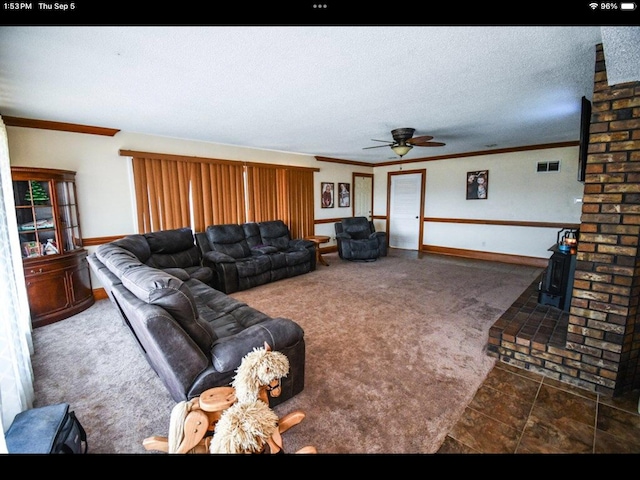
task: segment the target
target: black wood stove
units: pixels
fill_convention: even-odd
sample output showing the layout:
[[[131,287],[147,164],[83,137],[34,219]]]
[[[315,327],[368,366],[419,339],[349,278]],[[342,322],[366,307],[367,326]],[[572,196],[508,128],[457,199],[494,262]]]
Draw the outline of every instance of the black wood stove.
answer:
[[[547,267],[543,273],[542,279],[539,285],[538,303],[545,305],[550,305],[568,311],[570,308],[576,263],[577,241],[579,233],[579,229],[561,229],[558,233],[557,243],[548,249],[553,252]]]

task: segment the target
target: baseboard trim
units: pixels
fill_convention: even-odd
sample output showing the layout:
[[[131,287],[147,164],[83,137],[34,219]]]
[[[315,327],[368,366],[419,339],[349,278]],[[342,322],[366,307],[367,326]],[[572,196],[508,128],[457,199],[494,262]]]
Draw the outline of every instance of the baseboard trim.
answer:
[[[488,252],[473,250],[461,249],[428,245],[423,245],[421,251],[423,252],[454,256],[466,258],[492,261],[529,266],[535,267],[544,268],[548,265],[548,258],[543,258]]]
[[[548,264],[548,258],[540,258],[496,253],[443,247],[427,245],[423,245],[421,251],[426,253],[430,253],[454,256],[466,258],[492,261],[529,266],[542,268],[546,268]],[[94,288],[93,295],[96,301],[109,298],[104,288]],[[337,245],[325,247],[320,249],[321,254],[337,252]]]
[[[108,296],[105,289],[101,287],[99,288],[93,289],[93,294],[94,298],[96,301],[106,299],[108,298]]]
[[[488,252],[473,250],[444,247],[429,245],[423,245],[421,251],[422,252],[461,257],[465,258],[492,261],[542,268],[547,268],[549,259],[543,258]],[[338,247],[334,245],[321,248],[320,251],[322,254],[336,252]]]

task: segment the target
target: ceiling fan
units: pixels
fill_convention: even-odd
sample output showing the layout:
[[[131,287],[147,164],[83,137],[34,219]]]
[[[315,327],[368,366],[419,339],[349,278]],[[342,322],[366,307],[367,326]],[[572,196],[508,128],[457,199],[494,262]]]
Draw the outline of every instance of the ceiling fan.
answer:
[[[405,155],[415,146],[420,147],[437,147],[444,146],[446,143],[438,142],[432,142],[432,136],[425,136],[413,137],[415,130],[414,128],[398,128],[391,131],[394,141],[390,142],[385,140],[380,140],[372,139],[372,141],[383,142],[387,145],[382,145],[369,147],[365,147],[362,149],[367,149],[378,148],[388,146],[398,155],[402,158]]]

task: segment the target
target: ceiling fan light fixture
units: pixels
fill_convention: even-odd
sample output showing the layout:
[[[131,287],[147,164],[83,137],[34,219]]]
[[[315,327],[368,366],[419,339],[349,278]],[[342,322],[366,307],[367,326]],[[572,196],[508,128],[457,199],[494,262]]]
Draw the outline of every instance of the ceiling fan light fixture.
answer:
[[[412,146],[410,145],[394,145],[396,146],[391,146],[391,148],[398,156],[402,157],[408,153],[412,148]]]

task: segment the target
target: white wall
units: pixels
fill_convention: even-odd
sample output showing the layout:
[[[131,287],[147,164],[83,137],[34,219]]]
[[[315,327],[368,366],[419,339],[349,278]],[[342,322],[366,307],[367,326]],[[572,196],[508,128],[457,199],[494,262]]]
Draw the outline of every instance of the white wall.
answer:
[[[353,204],[349,207],[338,207],[338,183],[349,183],[353,193],[352,172],[367,173],[373,173],[373,169],[368,167],[353,167],[355,166],[336,163],[316,162],[316,166],[320,167],[321,171],[315,174],[315,187],[316,191],[315,198],[315,221],[326,219],[332,221],[328,223],[322,223],[316,224],[315,230],[317,235],[324,235],[329,236],[332,240],[328,243],[322,245],[323,248],[328,246],[335,245],[335,221],[338,219],[352,216],[353,208]],[[320,196],[321,188],[321,182],[327,182],[334,183],[334,208],[321,208]]]
[[[582,204],[574,200],[582,198],[584,185],[577,181],[578,146],[551,149],[497,154],[422,162],[390,167],[379,167],[374,170],[374,215],[387,215],[387,198],[386,194],[388,173],[401,170],[426,169],[426,183],[424,217],[543,222],[579,224]],[[547,249],[555,243],[558,229],[546,228],[425,222],[423,244],[428,245],[546,258],[551,256]],[[466,185],[467,171],[489,170],[488,197],[484,200],[466,200]],[[560,161],[559,172],[536,173],[537,162]]]
[[[123,235],[137,232],[135,201],[130,158],[121,156],[119,150],[129,150],[232,160],[244,160],[253,162],[302,166],[320,169],[315,174],[315,220],[343,218],[351,215],[351,208],[335,208],[323,209],[320,205],[320,182],[334,182],[336,189],[339,182],[352,183],[352,171],[371,172],[371,168],[316,161],[312,156],[237,147],[178,139],[119,132],[114,137],[18,127],[7,127],[11,165],[75,170],[78,195],[82,236],[88,238]],[[334,226],[332,222],[316,225],[315,234],[334,237]],[[333,240],[322,247],[336,244]]]
[[[119,155],[120,149],[182,155],[302,166],[321,169],[315,175],[315,219],[329,222],[316,224],[315,234],[335,237],[333,220],[351,216],[351,208],[335,208],[324,209],[320,207],[320,182],[334,182],[336,189],[339,182],[352,183],[352,172],[374,173],[374,216],[386,216],[387,172],[400,170],[400,166],[372,168],[316,161],[312,156],[243,148],[177,139],[121,132],[112,137],[19,127],[7,127],[11,165],[65,169],[76,171],[82,237],[87,238],[123,235],[137,232],[130,159]],[[424,215],[428,217],[465,218],[568,223],[580,223],[581,203],[574,203],[574,198],[582,198],[583,185],[577,181],[577,147],[563,148],[432,161],[401,165],[403,170],[425,168],[427,172]],[[547,248],[555,242],[557,229],[438,223],[427,222],[425,226],[424,244],[456,248],[548,258]],[[466,171],[489,169],[489,192],[487,200],[466,200]],[[537,161],[561,161],[560,171],[556,173],[535,173]],[[384,230],[385,222],[376,219],[376,229]]]

